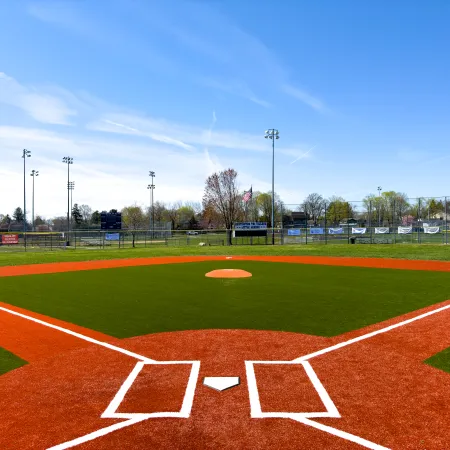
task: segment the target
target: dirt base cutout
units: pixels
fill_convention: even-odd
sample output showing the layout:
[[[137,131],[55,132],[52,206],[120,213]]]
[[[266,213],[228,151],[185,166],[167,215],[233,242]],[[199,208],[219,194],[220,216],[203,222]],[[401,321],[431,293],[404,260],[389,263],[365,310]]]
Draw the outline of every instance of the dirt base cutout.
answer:
[[[218,269],[220,270],[216,270],[206,273],[205,275],[206,277],[215,278],[245,278],[250,277],[253,275],[251,273],[244,270],[238,269]]]

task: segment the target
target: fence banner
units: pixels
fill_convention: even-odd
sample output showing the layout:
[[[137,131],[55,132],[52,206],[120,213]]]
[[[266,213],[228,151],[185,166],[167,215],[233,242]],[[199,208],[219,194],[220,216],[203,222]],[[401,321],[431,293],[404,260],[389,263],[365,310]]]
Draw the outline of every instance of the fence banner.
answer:
[[[267,222],[242,222],[240,223],[235,223],[234,228],[235,226],[235,230],[252,230],[256,229],[257,230],[266,230],[267,228]]]
[[[19,239],[18,235],[12,234],[14,235],[10,235],[6,234],[8,235],[2,235],[2,244],[5,245],[17,244],[19,243]]]
[[[389,227],[375,227],[375,234],[389,234],[390,232],[390,231]]]
[[[323,235],[324,233],[324,229],[322,228],[310,228],[310,234],[313,235]]]
[[[301,230],[299,229],[288,229],[288,236],[297,236],[301,235]]]
[[[412,226],[404,227],[399,226],[398,229],[398,234],[408,234],[412,233]]]
[[[328,229],[329,233],[330,234],[343,234],[344,232],[343,228],[330,228]]]
[[[105,240],[108,241],[119,241],[120,239],[120,234],[118,233],[106,233],[105,236]]]
[[[353,226],[352,230],[352,234],[365,234],[366,232],[366,228],[354,228]]]
[[[424,232],[430,234],[434,234],[439,233],[440,229],[440,227],[436,226],[434,227],[424,227]]]

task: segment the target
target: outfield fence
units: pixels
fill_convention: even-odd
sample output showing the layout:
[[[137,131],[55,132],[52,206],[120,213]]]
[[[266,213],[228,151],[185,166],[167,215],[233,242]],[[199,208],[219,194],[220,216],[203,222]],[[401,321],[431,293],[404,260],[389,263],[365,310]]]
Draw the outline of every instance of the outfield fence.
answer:
[[[318,244],[322,245],[353,244],[448,244],[450,231],[446,228],[426,227],[367,227],[349,226],[331,227],[325,226],[318,226],[279,228],[275,229],[272,236],[272,229],[268,229],[266,236],[251,236],[250,230],[247,235],[242,235],[242,229],[239,237],[235,237],[233,230],[219,230],[191,231],[179,230],[159,233],[148,230],[122,230],[112,233],[96,230],[78,230],[67,233],[0,233],[0,252],[25,251],[68,251],[77,250],[169,247],[235,246],[258,245],[305,245]],[[8,235],[7,239],[1,238]]]

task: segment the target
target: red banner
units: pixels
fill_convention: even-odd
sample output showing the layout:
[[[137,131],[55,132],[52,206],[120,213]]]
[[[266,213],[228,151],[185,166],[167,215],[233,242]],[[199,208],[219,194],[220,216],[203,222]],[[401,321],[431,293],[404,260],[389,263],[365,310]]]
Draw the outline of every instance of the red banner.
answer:
[[[19,243],[19,239],[18,235],[2,235],[2,244],[4,245],[17,244]]]

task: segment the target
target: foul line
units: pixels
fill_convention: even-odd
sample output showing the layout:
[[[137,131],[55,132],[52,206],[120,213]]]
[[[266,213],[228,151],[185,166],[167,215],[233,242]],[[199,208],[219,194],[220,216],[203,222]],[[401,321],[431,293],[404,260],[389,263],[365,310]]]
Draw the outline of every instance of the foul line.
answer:
[[[306,355],[300,357],[292,360],[293,363],[297,363],[308,360],[313,358],[339,349],[358,342],[386,332],[432,315],[438,313],[442,311],[450,308],[450,304],[445,306],[444,306],[398,323],[360,336],[340,343]]]
[[[149,363],[156,362],[156,360],[151,359],[130,351],[124,349],[120,347],[104,342],[95,339],[70,330],[41,320],[0,306],[0,310],[8,313],[42,325],[62,332],[92,343],[129,356],[135,359]]]
[[[329,417],[340,418],[340,414],[331,399],[328,393],[310,364],[308,360],[339,349],[392,330],[441,312],[450,308],[450,304],[435,309],[403,321],[337,344],[295,359],[290,361],[246,361],[247,381],[249,392],[251,411],[251,417],[258,418],[276,417],[283,418],[288,418],[349,441],[354,442],[364,447],[374,450],[389,450],[388,448],[347,432],[323,424],[310,419],[311,418]],[[327,410],[327,412],[301,413],[275,412],[262,412],[258,389],[253,364],[301,364],[304,368]]]

